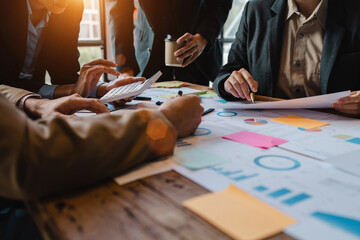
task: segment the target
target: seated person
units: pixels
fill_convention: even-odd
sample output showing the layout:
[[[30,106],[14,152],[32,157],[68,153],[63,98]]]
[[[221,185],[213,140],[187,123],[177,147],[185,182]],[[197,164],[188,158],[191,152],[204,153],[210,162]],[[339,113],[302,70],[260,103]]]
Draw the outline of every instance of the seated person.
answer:
[[[296,98],[336,92],[346,90],[353,90],[350,96],[338,100],[333,106],[337,110],[347,114],[360,115],[360,86],[360,2],[356,0],[309,0],[305,1],[295,0],[273,0],[267,1],[253,0],[246,4],[237,34],[229,54],[229,61],[220,71],[214,83],[214,89],[223,98],[229,100],[235,100],[240,98],[250,100],[249,89],[262,95],[281,98]]]
[[[173,153],[174,148],[177,137],[183,137],[193,133],[201,121],[201,116],[203,109],[200,105],[200,98],[196,96],[185,96],[172,99],[162,104],[158,110],[140,109],[133,111],[125,111],[112,114],[101,114],[97,116],[86,118],[68,118],[58,117],[59,114],[70,114],[80,108],[93,109],[97,112],[107,112],[106,107],[96,99],[84,99],[79,96],[70,96],[53,100],[44,100],[35,98],[30,92],[2,85],[0,89],[0,135],[0,197],[6,198],[0,200],[0,224],[0,235],[0,239],[11,239],[23,233],[28,240],[26,229],[11,228],[15,222],[10,222],[6,219],[20,218],[7,209],[12,206],[18,206],[18,203],[10,202],[6,199],[24,200],[34,199],[49,195],[55,194],[113,177],[140,163],[153,160]],[[47,116],[34,122],[5,98],[3,94],[16,103],[32,116]],[[2,229],[9,223],[9,229]]]
[[[116,64],[103,60],[97,60],[84,65],[78,75],[80,68],[78,60],[79,54],[77,48],[80,25],[83,11],[83,0],[15,0],[13,1],[2,1],[0,11],[0,56],[0,83],[25,89],[39,93],[42,97],[50,99],[77,93],[84,97],[101,97],[113,87],[117,87],[118,81],[103,84],[97,89],[97,85],[102,74],[107,73],[118,76],[120,74],[114,68]],[[45,85],[45,76],[46,71],[50,74],[52,85]],[[130,78],[130,82],[145,80],[142,78]]]

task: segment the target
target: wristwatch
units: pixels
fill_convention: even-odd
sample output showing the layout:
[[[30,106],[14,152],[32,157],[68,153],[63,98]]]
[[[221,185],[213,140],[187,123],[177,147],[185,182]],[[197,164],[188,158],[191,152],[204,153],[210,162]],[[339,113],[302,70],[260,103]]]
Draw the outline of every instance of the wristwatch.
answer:
[[[42,97],[38,94],[32,93],[34,94],[29,94],[23,97],[20,101],[18,105],[19,109],[23,110],[24,111],[25,111],[24,106],[25,102],[28,98],[32,98],[41,99]]]

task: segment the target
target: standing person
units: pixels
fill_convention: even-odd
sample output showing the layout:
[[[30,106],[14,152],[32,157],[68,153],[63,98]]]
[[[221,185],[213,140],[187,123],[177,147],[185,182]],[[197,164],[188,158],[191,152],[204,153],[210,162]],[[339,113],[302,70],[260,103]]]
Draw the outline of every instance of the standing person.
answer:
[[[219,95],[228,100],[235,100],[241,98],[250,100],[249,89],[262,95],[284,98],[296,98],[336,92],[346,90],[354,91],[347,97],[339,99],[332,107],[346,114],[360,115],[360,47],[360,1],[354,0],[271,0],[267,1],[253,0],[246,4],[236,37],[229,54],[229,62],[221,70],[214,83],[214,88]]]
[[[97,88],[98,81],[103,73],[120,75],[114,68],[116,64],[103,60],[97,60],[84,65],[81,71],[78,60],[79,54],[77,49],[80,26],[84,6],[82,0],[0,0],[0,83],[39,93],[43,97],[52,99],[77,93],[84,97],[90,96],[99,98],[112,88],[124,84],[119,81],[102,84]],[[49,73],[52,85],[45,85],[45,71]],[[125,83],[144,80],[144,79],[127,79]]]
[[[134,0],[109,0],[110,16],[110,22],[116,62],[119,65],[118,70],[123,73],[142,76],[149,77],[160,69],[164,74],[161,80],[172,80],[175,76],[175,79],[203,85],[209,85],[209,81],[213,81],[221,66],[222,62],[222,48],[218,39],[218,36],[226,20],[233,1],[231,0],[139,0],[138,14],[134,29],[133,17],[134,7]],[[177,52],[178,60],[185,60],[182,67],[174,68],[165,66],[165,53],[164,40],[168,34],[176,38],[178,43],[187,42],[186,46]]]

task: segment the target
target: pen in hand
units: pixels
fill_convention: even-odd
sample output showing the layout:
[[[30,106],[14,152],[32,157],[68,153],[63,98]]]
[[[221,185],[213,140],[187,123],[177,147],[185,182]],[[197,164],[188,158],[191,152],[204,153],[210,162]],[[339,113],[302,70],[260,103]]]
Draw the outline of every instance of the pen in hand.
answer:
[[[155,104],[159,106],[164,102],[161,101],[157,101]],[[178,96],[183,96],[183,93],[180,89],[178,92]]]
[[[210,108],[206,110],[202,113],[201,117],[202,116],[203,116],[210,113],[215,110],[214,108]]]
[[[255,95],[252,91],[250,94],[251,102],[254,103],[255,103]]]

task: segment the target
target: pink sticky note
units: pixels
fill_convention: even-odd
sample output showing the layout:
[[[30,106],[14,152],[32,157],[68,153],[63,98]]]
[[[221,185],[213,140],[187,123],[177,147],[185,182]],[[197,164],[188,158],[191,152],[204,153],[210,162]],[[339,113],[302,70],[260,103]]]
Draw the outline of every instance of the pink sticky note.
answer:
[[[288,142],[287,140],[255,133],[247,131],[243,131],[225,136],[222,138],[238,142],[256,147],[266,149]]]

